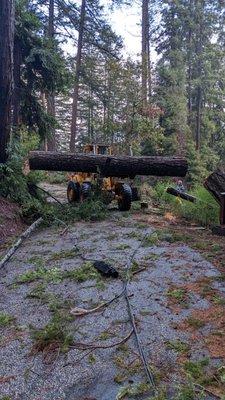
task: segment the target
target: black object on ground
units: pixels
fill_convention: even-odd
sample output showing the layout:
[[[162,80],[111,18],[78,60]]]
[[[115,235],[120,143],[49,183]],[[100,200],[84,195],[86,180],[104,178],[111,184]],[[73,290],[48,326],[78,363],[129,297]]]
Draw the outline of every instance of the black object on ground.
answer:
[[[117,270],[110,265],[106,263],[103,261],[94,261],[93,264],[94,267],[103,275],[107,277],[109,277],[118,278],[119,274]]]

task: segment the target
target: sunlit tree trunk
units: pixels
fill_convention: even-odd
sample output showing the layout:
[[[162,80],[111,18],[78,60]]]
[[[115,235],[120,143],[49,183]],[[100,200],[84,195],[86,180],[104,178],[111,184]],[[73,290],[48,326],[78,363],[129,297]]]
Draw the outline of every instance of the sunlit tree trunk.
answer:
[[[12,101],[13,79],[13,58],[14,36],[14,0],[0,0],[0,162],[2,163],[6,162],[7,158],[7,146],[9,142],[10,138],[11,122],[11,107]]]

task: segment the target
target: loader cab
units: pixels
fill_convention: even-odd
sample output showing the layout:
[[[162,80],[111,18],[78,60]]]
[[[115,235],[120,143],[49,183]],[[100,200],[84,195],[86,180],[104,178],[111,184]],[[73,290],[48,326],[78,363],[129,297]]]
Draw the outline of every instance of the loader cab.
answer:
[[[111,146],[107,145],[99,144],[88,144],[84,146],[84,153],[87,154],[105,155],[112,155],[112,150]]]

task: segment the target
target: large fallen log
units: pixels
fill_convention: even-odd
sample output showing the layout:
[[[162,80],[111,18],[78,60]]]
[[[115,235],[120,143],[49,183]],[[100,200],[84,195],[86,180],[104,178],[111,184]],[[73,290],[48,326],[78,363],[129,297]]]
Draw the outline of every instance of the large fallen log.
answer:
[[[31,170],[64,171],[100,173],[104,176],[127,177],[133,178],[137,175],[167,176],[182,177],[186,175],[188,166],[186,160],[182,158],[170,157],[159,157],[113,156],[86,154],[64,153],[35,151],[30,153],[29,158],[29,165]]]
[[[212,194],[220,205],[223,200],[224,195],[220,194],[225,192],[225,171],[222,170],[222,169],[218,169],[210,175],[205,181],[204,183],[204,187]]]
[[[221,226],[213,228],[213,233],[223,236],[225,236],[225,171],[221,169],[218,169],[214,172],[205,180],[204,185],[207,190],[211,193],[219,204],[220,206],[220,222]]]

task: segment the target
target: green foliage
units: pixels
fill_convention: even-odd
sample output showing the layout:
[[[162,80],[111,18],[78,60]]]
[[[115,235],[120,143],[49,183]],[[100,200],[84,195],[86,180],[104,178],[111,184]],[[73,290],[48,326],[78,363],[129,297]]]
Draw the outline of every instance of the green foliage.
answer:
[[[56,261],[61,260],[67,258],[71,259],[75,257],[80,251],[78,247],[76,247],[70,250],[63,250],[57,253],[53,253],[49,259],[51,262],[51,260]]]
[[[40,103],[39,92],[48,94],[65,92],[70,80],[70,76],[65,58],[55,38],[51,40],[44,34],[46,29],[42,22],[46,19],[43,15],[43,10],[38,3],[36,7],[32,7],[27,1],[21,0],[17,0],[15,22],[16,26],[15,37],[16,48],[19,54],[16,56],[15,63],[21,62],[17,67],[20,71],[19,82],[16,84],[21,86],[20,95],[20,116],[24,125],[39,133],[40,137],[47,138],[52,128],[58,125],[56,119],[46,112],[44,105]]]
[[[28,205],[28,204],[32,207],[36,207],[38,203],[38,200],[33,198],[30,194],[28,189],[28,185],[32,183],[36,183],[40,179],[40,175],[37,173],[33,173],[26,177],[23,172],[24,164],[25,159],[29,151],[35,149],[39,143],[39,139],[37,135],[33,134],[28,135],[28,131],[24,130],[21,133],[21,138],[20,142],[14,141],[11,146],[10,151],[10,155],[8,160],[6,164],[0,164],[0,196],[8,198],[12,200],[21,205]]]
[[[196,329],[199,329],[205,326],[205,322],[199,319],[195,318],[191,316],[187,318],[187,323],[192,327]]]
[[[201,152],[196,151],[194,143],[192,140],[189,140],[187,144],[187,158],[189,169],[188,168],[187,182],[193,185],[202,184],[209,174],[215,170],[218,165],[219,161],[219,157],[212,148],[206,145],[202,147]]]
[[[73,337],[67,330],[62,320],[57,316],[53,316],[52,320],[42,329],[37,330],[31,327],[31,335],[34,342],[33,348],[35,352],[42,352],[46,349],[50,348],[50,346],[55,346],[51,348],[55,349],[54,350],[58,349],[62,352],[67,352],[69,348],[73,342]]]
[[[64,172],[48,172],[50,173],[46,173],[44,177],[44,180],[51,184],[65,184],[66,180],[67,180],[66,175]]]
[[[3,327],[5,327],[11,324],[14,319],[13,317],[5,313],[1,312],[0,313],[0,328]]]
[[[176,288],[178,289],[173,289],[168,291],[167,294],[170,297],[180,303],[183,303],[186,299],[186,291],[183,289]]]
[[[204,379],[205,375],[205,372],[204,367],[208,366],[209,364],[209,360],[208,358],[204,358],[204,359],[195,362],[193,361],[189,361],[185,362],[184,367],[185,371],[193,378],[196,380],[203,379]]]
[[[121,400],[125,398],[131,398],[139,396],[149,392],[150,388],[150,385],[145,383],[140,383],[138,384],[129,386],[121,388],[119,392],[116,397],[116,400]]]
[[[217,203],[211,195],[205,188],[201,186],[197,186],[192,189],[189,193],[194,196],[198,199],[196,203],[192,203],[173,196],[165,192],[168,186],[174,186],[174,183],[168,182],[163,183],[158,181],[154,188],[153,195],[154,199],[158,201],[161,206],[175,214],[183,217],[191,221],[197,222],[203,225],[216,225],[219,221],[219,207]]]
[[[149,156],[154,155],[152,156],[163,155],[170,155],[175,153],[176,149],[176,142],[173,137],[165,136],[163,128],[156,125],[152,119],[140,118],[138,120],[136,129],[139,135],[139,140],[141,140],[141,155],[145,156]]]
[[[179,353],[187,353],[189,350],[189,346],[188,344],[183,342],[179,340],[175,340],[177,341],[167,342],[167,348],[175,351]]]
[[[99,283],[101,276],[93,266],[92,262],[85,262],[81,267],[70,270],[63,270],[57,267],[49,268],[43,267],[39,267],[34,270],[30,270],[18,276],[15,283],[20,284],[28,283],[36,281],[41,280],[45,282],[58,283],[65,279],[69,279],[73,280],[77,282],[84,282],[87,280],[92,280],[96,279]]]

